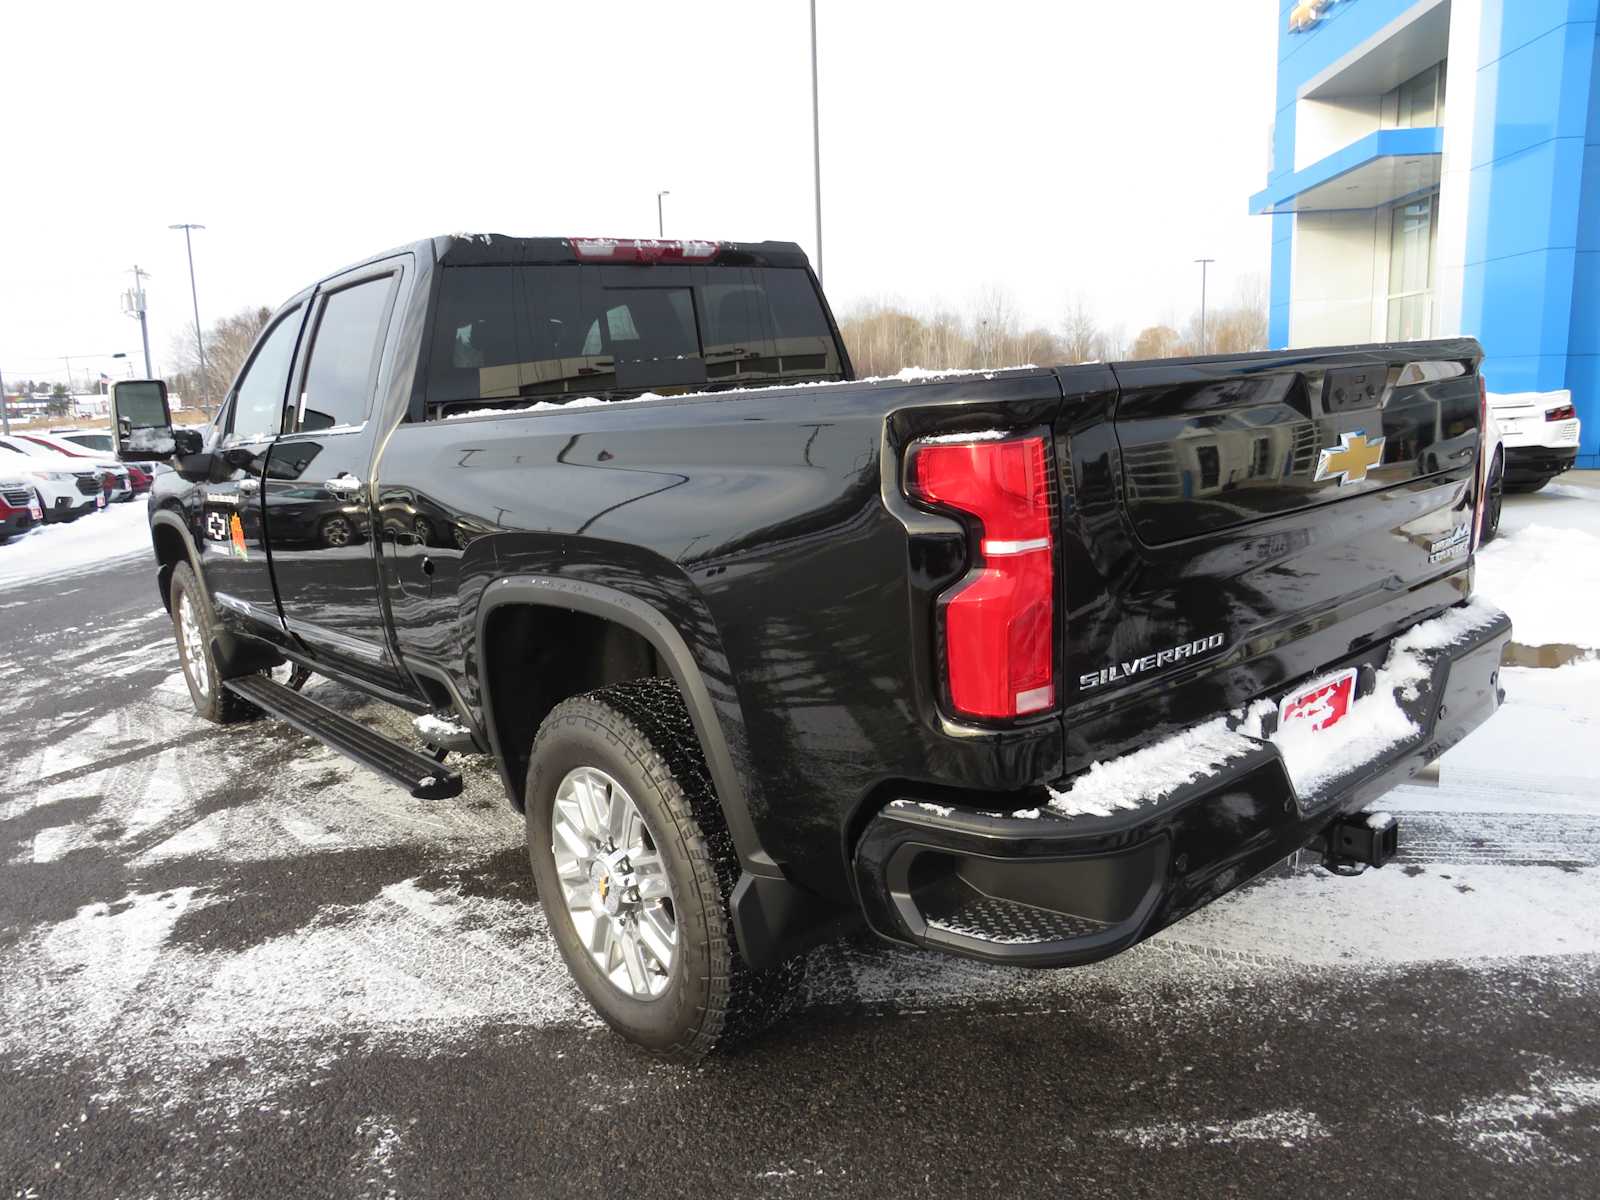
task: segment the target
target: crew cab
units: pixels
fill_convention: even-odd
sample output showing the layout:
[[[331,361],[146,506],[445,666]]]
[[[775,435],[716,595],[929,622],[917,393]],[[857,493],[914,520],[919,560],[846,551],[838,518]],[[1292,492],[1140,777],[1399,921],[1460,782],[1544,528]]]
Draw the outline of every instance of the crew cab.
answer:
[[[159,380],[115,384],[113,430],[123,458],[169,460],[149,499],[157,580],[197,712],[219,722],[264,710],[432,801],[460,792],[448,753],[489,754],[526,825],[530,864],[553,936],[580,986],[609,1024],[658,1056],[689,1060],[780,1012],[806,948],[856,923],[895,943],[998,963],[1054,968],[1093,961],[1128,948],[1308,846],[1340,874],[1382,865],[1396,850],[1399,826],[1366,806],[1454,745],[1496,709],[1508,618],[1473,596],[1473,556],[1485,493],[1481,348],[1462,340],[857,380],[816,278],[796,245],[452,235],[382,254],[313,283],[277,309],[205,434],[172,427]],[[295,689],[313,671],[414,714],[420,749],[391,740]],[[264,673],[286,660],[298,668],[288,686]]]

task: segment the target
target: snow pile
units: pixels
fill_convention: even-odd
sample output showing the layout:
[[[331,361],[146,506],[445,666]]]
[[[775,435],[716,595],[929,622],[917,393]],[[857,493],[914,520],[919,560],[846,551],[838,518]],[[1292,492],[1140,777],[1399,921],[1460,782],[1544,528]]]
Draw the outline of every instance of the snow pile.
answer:
[[[0,589],[56,576],[97,568],[114,559],[135,554],[153,555],[146,503],[137,501],[109,506],[103,511],[88,513],[73,522],[40,526],[0,547]]]
[[[1477,552],[1477,589],[1512,616],[1516,641],[1527,646],[1568,644],[1600,651],[1600,607],[1585,599],[1600,594],[1600,536],[1577,529],[1565,529],[1535,524],[1507,532]]]
[[[1065,792],[1050,788],[1049,808],[1066,815],[1110,816],[1115,809],[1131,809],[1161,800],[1183,786],[1252,751],[1259,742],[1230,728],[1230,717],[1221,717],[1105,763],[1095,762]]]

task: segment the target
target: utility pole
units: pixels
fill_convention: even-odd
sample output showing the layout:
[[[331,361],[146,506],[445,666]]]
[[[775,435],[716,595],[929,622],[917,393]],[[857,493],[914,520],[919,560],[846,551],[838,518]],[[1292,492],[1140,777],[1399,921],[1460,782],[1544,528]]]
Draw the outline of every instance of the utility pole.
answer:
[[[816,232],[816,258],[815,269],[819,282],[822,278],[823,256],[820,164],[820,136],[816,18],[816,0],[810,0],[811,72],[812,82],[814,162],[814,197]]]
[[[656,193],[658,208],[658,238],[664,238],[664,230],[663,197],[672,193],[667,190],[663,190]]]
[[[3,380],[3,373],[0,373],[0,431],[6,435],[10,435],[9,416],[9,411],[5,396]]]
[[[1193,261],[1202,266],[1202,284],[1200,314],[1200,344],[1199,351],[1203,356],[1207,351],[1207,338],[1206,334],[1207,314],[1207,276],[1208,266],[1217,260],[1209,258],[1201,258]]]
[[[131,316],[137,317],[140,322],[146,378],[153,378],[149,348],[146,315],[146,301],[141,279],[151,277],[136,264],[131,269],[135,281],[134,287],[124,294],[124,310]]]
[[[172,230],[182,229],[185,234],[186,249],[191,283],[191,292],[198,357],[202,409],[209,420],[211,413],[209,402],[209,379],[206,364],[197,297],[192,249],[191,231],[205,229],[204,225],[189,223],[169,225]]]

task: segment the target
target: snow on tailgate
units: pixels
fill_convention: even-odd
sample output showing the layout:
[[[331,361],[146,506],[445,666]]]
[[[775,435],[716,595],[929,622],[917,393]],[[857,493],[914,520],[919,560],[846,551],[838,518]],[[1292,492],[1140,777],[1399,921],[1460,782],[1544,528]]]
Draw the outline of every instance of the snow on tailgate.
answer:
[[[1500,619],[1500,610],[1485,602],[1476,600],[1417,626],[1395,640],[1379,673],[1373,693],[1356,701],[1342,721],[1319,730],[1304,722],[1292,723],[1269,736],[1279,749],[1298,795],[1307,796],[1421,732],[1401,706],[1401,700],[1413,700],[1432,670],[1424,655],[1453,644]],[[1275,700],[1262,700],[1106,763],[1094,763],[1065,790],[1050,788],[1049,808],[1068,816],[1103,815],[1157,803],[1185,785],[1254,750],[1262,740],[1265,717],[1277,710]]]

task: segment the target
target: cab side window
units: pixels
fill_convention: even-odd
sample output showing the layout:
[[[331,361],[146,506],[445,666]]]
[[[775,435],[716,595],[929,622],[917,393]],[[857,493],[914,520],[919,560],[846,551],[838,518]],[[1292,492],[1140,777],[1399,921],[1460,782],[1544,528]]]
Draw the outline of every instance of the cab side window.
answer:
[[[301,309],[297,307],[282,317],[266,336],[235,388],[229,433],[234,439],[253,440],[275,437],[280,431],[289,375],[301,322]]]
[[[370,412],[394,276],[390,275],[358,283],[327,295],[321,306],[304,380],[296,429],[313,430],[362,425]]]

